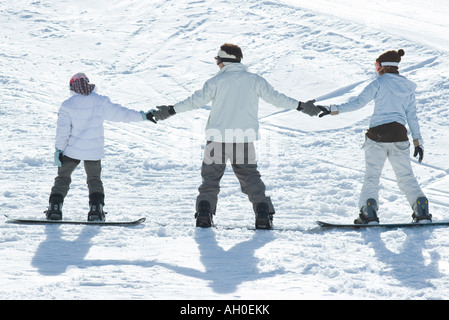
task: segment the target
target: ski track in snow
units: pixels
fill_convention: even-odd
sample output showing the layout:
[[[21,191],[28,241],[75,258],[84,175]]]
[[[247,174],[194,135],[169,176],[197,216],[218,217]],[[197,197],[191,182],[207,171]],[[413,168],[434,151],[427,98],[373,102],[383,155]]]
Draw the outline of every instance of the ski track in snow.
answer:
[[[0,224],[0,299],[447,299],[449,279],[449,238],[444,227],[412,230],[318,231],[315,220],[346,222],[354,220],[364,172],[363,138],[373,106],[337,117],[311,118],[299,112],[279,109],[260,101],[261,140],[256,144],[260,171],[276,208],[275,227],[295,228],[299,231],[251,231],[254,219],[251,206],[229,167],[223,177],[215,221],[221,226],[237,229],[194,229],[194,204],[201,178],[200,171],[208,107],[175,116],[161,123],[105,123],[106,157],[102,162],[108,220],[125,220],[146,217],[147,223],[133,228],[68,226],[21,226],[8,223]],[[43,217],[56,170],[53,164],[53,145],[58,106],[68,95],[68,78],[76,72],[85,71],[101,93],[124,106],[146,111],[158,105],[174,103],[189,96],[218,71],[213,58],[222,42],[241,44],[246,66],[265,77],[276,89],[300,100],[319,98],[322,104],[342,102],[357,94],[373,76],[374,58],[386,50],[403,48],[405,52],[400,72],[418,84],[417,101],[425,149],[424,163],[412,162],[415,173],[429,199],[434,220],[449,220],[448,110],[449,88],[449,52],[403,30],[399,22],[406,21],[407,9],[389,33],[371,21],[383,13],[374,11],[369,23],[349,19],[352,1],[339,10],[328,12],[301,1],[286,1],[189,0],[115,1],[76,4],[15,1],[0,7],[0,139],[0,212],[28,218]],[[411,210],[397,186],[392,168],[387,163],[381,180],[380,217],[384,223],[410,221]],[[88,203],[83,166],[74,171],[71,188],[63,209],[66,220],[86,219]],[[449,12],[443,2],[433,1],[440,10]],[[367,15],[359,5],[353,15]],[[434,23],[435,31],[448,26]],[[425,13],[420,18],[428,26]]]

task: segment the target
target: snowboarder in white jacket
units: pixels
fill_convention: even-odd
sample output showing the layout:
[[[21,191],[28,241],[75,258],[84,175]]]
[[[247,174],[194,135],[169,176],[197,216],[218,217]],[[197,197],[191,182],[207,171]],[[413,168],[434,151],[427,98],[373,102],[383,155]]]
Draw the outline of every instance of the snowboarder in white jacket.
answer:
[[[54,181],[49,200],[49,207],[45,214],[48,220],[62,220],[62,206],[71,182],[71,174],[82,160],[87,176],[87,183],[89,191],[89,209],[88,217],[89,221],[105,220],[103,209],[104,203],[104,191],[101,176],[101,159],[105,156],[104,147],[104,128],[103,124],[104,120],[120,122],[134,122],[146,120],[151,120],[147,113],[132,110],[111,102],[109,98],[98,94],[94,91],[95,85],[90,83],[85,73],[77,73],[71,78],[69,83],[72,96],[63,102],[58,112],[54,160],[58,168],[58,174]]]
[[[408,140],[406,125],[407,124],[411,132],[415,149],[414,156],[418,156],[419,163],[423,158],[423,141],[416,111],[415,91],[417,87],[415,83],[400,75],[398,71],[401,58],[405,53],[403,49],[388,51],[382,54],[376,59],[375,68],[379,76],[373,81],[355,98],[343,104],[328,106],[322,115],[329,114],[334,115],[345,112],[353,111],[363,107],[373,99],[375,103],[374,112],[371,118],[364,145],[365,155],[365,172],[364,181],[359,200],[360,215],[354,222],[358,224],[379,223],[378,214],[379,182],[384,164],[387,158],[391,164],[396,176],[398,186],[405,195],[413,211],[412,217],[414,222],[424,223],[432,221],[428,206],[428,201],[415,178],[410,161],[410,144]]]
[[[265,195],[265,186],[257,169],[255,150],[253,142],[259,139],[258,103],[260,98],[280,108],[295,109],[311,116],[319,115],[320,110],[314,105],[314,101],[301,102],[278,92],[261,76],[249,72],[247,68],[241,62],[243,55],[240,46],[226,43],[221,46],[215,59],[220,71],[213,77],[205,82],[202,88],[186,99],[172,106],[158,106],[156,110],[151,111],[156,120],[163,120],[175,114],[197,109],[212,101],[209,117],[206,128],[206,144],[201,173],[203,181],[200,187],[196,203],[196,226],[201,227],[209,227],[213,225],[213,216],[216,212],[217,198],[220,189],[219,184],[225,169],[228,158],[240,183],[242,192],[247,194],[256,215],[256,228],[270,229],[275,211],[270,198]]]

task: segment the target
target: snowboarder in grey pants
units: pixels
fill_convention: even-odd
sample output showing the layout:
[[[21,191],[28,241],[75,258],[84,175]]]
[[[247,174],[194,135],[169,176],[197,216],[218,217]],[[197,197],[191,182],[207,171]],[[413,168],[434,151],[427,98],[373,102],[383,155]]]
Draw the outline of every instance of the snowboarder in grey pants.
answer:
[[[152,120],[152,115],[123,107],[121,105],[112,103],[108,97],[97,94],[94,90],[96,85],[90,83],[85,73],[77,73],[70,80],[69,85],[72,96],[63,102],[58,113],[54,159],[55,163],[58,167],[58,173],[51,191],[49,199],[49,206],[46,214],[47,220],[62,220],[62,206],[71,182],[71,175],[78,165],[83,161],[87,176],[87,181],[89,192],[89,208],[88,221],[105,221],[103,208],[104,204],[104,192],[101,177],[101,160],[104,156],[104,129],[103,122],[106,120],[120,122],[134,122],[148,120]]]
[[[256,228],[271,229],[273,215],[275,211],[270,198],[265,195],[265,186],[257,169],[254,142],[259,139],[258,105],[259,97],[277,107],[301,111],[311,116],[319,115],[320,109],[314,105],[314,100],[303,102],[298,101],[276,91],[263,77],[249,72],[246,66],[241,63],[243,56],[241,48],[233,44],[226,43],[221,46],[215,59],[220,69],[216,75],[205,82],[202,89],[198,90],[190,97],[174,105],[157,106],[157,110],[150,110],[156,121],[166,119],[175,114],[199,108],[212,101],[211,109],[206,129],[206,145],[201,174],[203,179],[196,202],[196,219],[198,227],[211,227],[213,223],[212,216],[216,213],[217,197],[220,189],[219,183],[225,169],[227,160],[230,160],[233,169],[240,182],[242,191],[246,194],[252,203],[256,216]]]

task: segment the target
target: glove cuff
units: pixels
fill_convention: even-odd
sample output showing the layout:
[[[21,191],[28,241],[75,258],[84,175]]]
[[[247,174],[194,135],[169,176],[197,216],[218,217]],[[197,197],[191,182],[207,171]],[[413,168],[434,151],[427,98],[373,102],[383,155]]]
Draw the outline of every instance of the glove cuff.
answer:
[[[338,111],[337,105],[330,105],[330,110],[329,110],[331,115],[338,115],[339,113],[339,109]]]

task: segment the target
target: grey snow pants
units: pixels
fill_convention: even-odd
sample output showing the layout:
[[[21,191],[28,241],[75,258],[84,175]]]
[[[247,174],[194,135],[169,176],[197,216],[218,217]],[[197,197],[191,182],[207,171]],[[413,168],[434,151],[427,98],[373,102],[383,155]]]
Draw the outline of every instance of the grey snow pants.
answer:
[[[50,199],[54,198],[58,198],[62,197],[62,201],[65,198],[70,188],[71,176],[76,167],[80,164],[81,160],[73,159],[64,155],[61,167],[58,167],[58,174],[55,179],[54,184],[51,191]],[[85,171],[87,175],[87,183],[89,191],[89,196],[92,197],[92,195],[102,198],[100,201],[104,206],[104,191],[103,184],[101,178],[101,160],[95,161],[90,161],[84,160],[84,165]]]
[[[201,172],[202,180],[202,184],[198,189],[199,193],[196,203],[196,212],[198,212],[198,205],[200,201],[205,200],[209,201],[211,208],[211,212],[215,214],[217,203],[217,198],[220,191],[220,181],[225,171],[227,160],[230,160],[234,172],[240,183],[241,191],[248,196],[249,201],[252,202],[254,212],[257,204],[263,202],[267,203],[270,213],[274,214],[275,212],[271,199],[265,195],[266,188],[257,169],[254,142],[244,143],[225,143],[208,141],[205,149]]]

